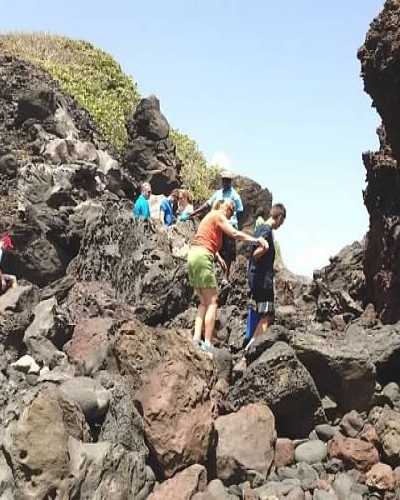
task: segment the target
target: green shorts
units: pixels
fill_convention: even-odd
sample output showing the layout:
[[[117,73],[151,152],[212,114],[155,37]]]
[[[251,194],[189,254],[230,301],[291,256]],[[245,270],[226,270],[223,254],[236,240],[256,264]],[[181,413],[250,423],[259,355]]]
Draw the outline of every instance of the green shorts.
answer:
[[[214,259],[214,255],[205,248],[195,246],[190,248],[187,259],[188,265],[189,282],[194,289],[205,288],[217,288],[217,282],[215,274]]]

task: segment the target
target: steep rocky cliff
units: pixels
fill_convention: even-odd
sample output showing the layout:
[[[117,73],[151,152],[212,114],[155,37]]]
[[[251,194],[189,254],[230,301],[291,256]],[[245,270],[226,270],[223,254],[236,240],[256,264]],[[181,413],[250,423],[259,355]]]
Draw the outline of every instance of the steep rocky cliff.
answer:
[[[363,78],[366,92],[371,96],[373,103],[382,120],[378,133],[380,148],[378,152],[368,152],[362,155],[367,174],[367,187],[364,194],[364,200],[370,216],[370,226],[367,238],[364,267],[369,298],[376,306],[382,319],[386,322],[393,323],[400,319],[400,169],[400,96],[399,92],[400,62],[399,46],[400,36],[400,3],[396,0],[388,0],[379,16],[372,22],[364,44],[360,49],[358,55],[361,62]]]

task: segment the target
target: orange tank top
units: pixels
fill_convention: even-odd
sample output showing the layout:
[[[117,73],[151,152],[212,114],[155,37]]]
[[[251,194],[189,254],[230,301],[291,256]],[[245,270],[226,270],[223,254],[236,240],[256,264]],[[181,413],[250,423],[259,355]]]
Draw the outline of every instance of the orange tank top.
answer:
[[[220,250],[222,243],[222,231],[218,225],[217,221],[221,216],[220,212],[214,210],[205,216],[200,223],[197,232],[192,241],[192,246],[199,246],[204,247],[208,250],[214,255]]]

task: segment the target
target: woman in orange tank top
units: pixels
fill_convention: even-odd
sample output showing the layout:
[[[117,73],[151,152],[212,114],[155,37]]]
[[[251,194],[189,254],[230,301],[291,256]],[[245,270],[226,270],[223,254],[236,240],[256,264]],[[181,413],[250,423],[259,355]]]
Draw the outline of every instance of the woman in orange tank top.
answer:
[[[200,343],[204,325],[204,341],[201,345],[202,349],[210,351],[217,310],[217,282],[215,272],[214,263],[215,257],[225,271],[227,265],[219,253],[222,243],[222,236],[224,232],[230,238],[251,243],[257,243],[268,250],[268,243],[262,238],[255,238],[234,228],[227,220],[234,214],[234,206],[232,200],[226,200],[204,217],[199,226],[188,254],[188,264],[189,280],[198,295],[200,300],[195,321],[194,335],[193,340],[196,344]]]

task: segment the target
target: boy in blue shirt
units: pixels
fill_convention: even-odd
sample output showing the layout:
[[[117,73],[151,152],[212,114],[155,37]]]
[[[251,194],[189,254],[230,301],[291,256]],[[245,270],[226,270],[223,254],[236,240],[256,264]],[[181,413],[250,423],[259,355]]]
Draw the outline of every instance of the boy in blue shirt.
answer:
[[[134,217],[143,220],[150,220],[150,209],[149,200],[152,191],[149,183],[146,182],[141,185],[141,193],[140,195],[134,204],[132,211]]]
[[[252,301],[255,305],[255,311],[259,317],[258,323],[255,329],[253,337],[247,347],[251,344],[254,339],[265,333],[274,320],[274,271],[275,249],[273,234],[273,230],[277,229],[284,223],[286,216],[286,209],[283,204],[278,203],[272,206],[268,220],[258,225],[254,236],[264,238],[268,244],[267,248],[254,246],[249,262],[248,271],[248,279],[250,294]]]
[[[178,199],[179,195],[179,189],[174,189],[169,196],[163,199],[160,205],[160,221],[166,226],[170,226],[176,222],[176,212]]]

